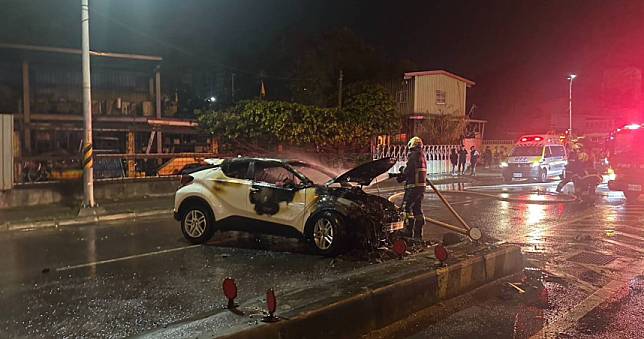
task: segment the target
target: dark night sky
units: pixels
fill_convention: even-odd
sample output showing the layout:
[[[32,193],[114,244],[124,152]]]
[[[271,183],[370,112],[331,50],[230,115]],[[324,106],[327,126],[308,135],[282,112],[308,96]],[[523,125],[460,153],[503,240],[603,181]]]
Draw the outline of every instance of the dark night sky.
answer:
[[[467,102],[479,106],[476,116],[490,120],[491,131],[500,131],[504,122],[513,120],[511,106],[530,107],[541,101],[567,95],[565,75],[575,71],[579,76],[577,83],[582,93],[595,91],[603,68],[624,65],[644,66],[644,0],[493,1],[400,1],[208,0],[91,0],[92,50],[168,55],[201,55],[235,67],[245,68],[240,60],[261,59],[260,51],[266,50],[275,39],[286,32],[315,33],[346,26],[391,57],[411,60],[424,69],[445,69],[476,81]],[[80,47],[80,0],[50,0],[14,1],[2,0],[3,19],[0,25],[0,41],[70,47]]]

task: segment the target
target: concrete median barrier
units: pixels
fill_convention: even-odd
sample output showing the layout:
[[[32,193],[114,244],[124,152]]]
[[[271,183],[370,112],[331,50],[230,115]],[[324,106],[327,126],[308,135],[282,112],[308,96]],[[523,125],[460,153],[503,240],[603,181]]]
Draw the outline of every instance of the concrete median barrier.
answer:
[[[353,338],[388,325],[405,318],[418,311],[496,280],[520,272],[523,268],[523,256],[518,246],[502,245],[491,249],[484,249],[461,260],[453,260],[443,267],[436,267],[436,261],[427,255],[413,256],[403,260],[392,260],[369,270],[347,278],[291,293],[278,295],[278,305],[289,305],[290,310],[277,313],[284,320],[274,323],[241,323],[224,331],[200,333],[199,337],[214,337],[230,339],[271,338]]]

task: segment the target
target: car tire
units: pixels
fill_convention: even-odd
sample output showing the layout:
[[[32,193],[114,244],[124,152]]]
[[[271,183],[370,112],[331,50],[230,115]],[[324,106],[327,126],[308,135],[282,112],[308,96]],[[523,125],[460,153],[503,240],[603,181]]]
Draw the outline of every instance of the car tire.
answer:
[[[637,202],[639,198],[640,194],[639,192],[627,191],[625,191],[623,192],[628,202]]]
[[[343,217],[337,213],[332,211],[325,211],[318,214],[312,219],[307,236],[310,242],[313,251],[317,254],[325,256],[336,256],[345,250],[347,239],[346,226]]]
[[[181,230],[184,238],[193,244],[203,244],[210,240],[214,234],[215,230],[213,213],[211,212],[210,208],[201,204],[196,204],[186,207],[181,216]]]
[[[546,169],[542,169],[539,172],[538,182],[543,183],[547,182],[548,178],[548,174]]]

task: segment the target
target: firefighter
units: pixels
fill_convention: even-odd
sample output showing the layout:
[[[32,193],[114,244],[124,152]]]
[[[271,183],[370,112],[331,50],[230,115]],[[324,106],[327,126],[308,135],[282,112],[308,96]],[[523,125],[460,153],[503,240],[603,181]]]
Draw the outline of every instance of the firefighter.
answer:
[[[406,214],[411,216],[406,224],[407,228],[407,234],[413,238],[418,240],[422,240],[422,232],[425,221],[422,209],[422,205],[426,184],[427,167],[425,154],[422,150],[422,140],[418,137],[412,137],[408,143],[408,150],[409,150],[407,163],[403,172],[401,172],[398,178],[399,183],[405,181],[404,208]]]
[[[569,155],[568,163],[566,167],[565,177],[558,185],[556,189],[557,192],[561,192],[564,186],[569,183],[574,181],[574,179],[578,177],[582,177],[586,175],[592,170],[592,166],[590,163],[589,155],[585,151],[583,145],[580,143],[574,143],[572,146],[572,151]]]

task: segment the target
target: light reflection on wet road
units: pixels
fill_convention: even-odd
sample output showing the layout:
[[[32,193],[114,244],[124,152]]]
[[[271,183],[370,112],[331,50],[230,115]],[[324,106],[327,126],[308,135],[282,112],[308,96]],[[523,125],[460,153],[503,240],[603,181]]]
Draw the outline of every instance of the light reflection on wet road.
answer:
[[[644,292],[642,285],[644,275],[644,203],[625,204],[620,194],[606,192],[604,187],[600,187],[603,197],[596,207],[590,208],[582,207],[577,204],[523,204],[489,200],[471,201],[464,196],[455,207],[465,214],[467,221],[492,236],[521,246],[528,260],[528,270],[515,280],[528,291],[522,295],[505,285],[499,285],[483,296],[473,293],[469,304],[436,324],[410,323],[412,338],[530,338],[618,338],[641,337],[644,332],[643,316]],[[553,185],[477,188],[476,192],[507,192],[512,196],[537,197],[554,188]],[[437,218],[450,218],[448,214],[439,211]],[[475,206],[477,213],[470,215],[468,206]],[[539,193],[526,193],[535,190]]]
[[[218,284],[227,275],[236,277],[240,286],[240,301],[260,297],[268,284],[279,290],[295,289],[333,277],[370,264],[364,261],[344,259],[334,261],[306,254],[301,242],[268,237],[217,235],[213,246],[190,247],[183,241],[176,222],[167,218],[138,220],[134,223],[121,222],[110,225],[63,228],[43,231],[0,233],[0,315],[0,337],[33,336],[56,336],[119,337],[132,335],[201,313],[211,312],[222,303]],[[528,295],[520,297],[500,287],[491,295],[475,295],[469,305],[438,324],[417,324],[408,335],[418,338],[430,337],[461,338],[530,337],[547,324],[562,337],[619,337],[643,329],[637,319],[642,319],[642,267],[633,267],[635,260],[644,257],[644,205],[625,205],[619,196],[606,196],[596,208],[584,208],[575,204],[553,203],[523,203],[498,200],[484,195],[453,193],[446,196],[470,225],[480,227],[488,236],[523,246],[531,269],[523,282]],[[474,192],[497,195],[502,198],[550,199],[554,184],[478,187]],[[591,313],[583,314],[576,311],[578,306],[621,274],[625,274],[622,293],[597,301],[598,305]],[[456,222],[434,194],[426,194],[425,214],[441,221]],[[569,257],[582,252],[594,252],[615,256],[614,260],[605,265],[585,264],[569,261]],[[426,236],[439,239],[445,231],[435,226],[425,225]],[[571,313],[579,318],[566,327],[564,321]],[[440,189],[464,189],[463,185],[445,185]]]

